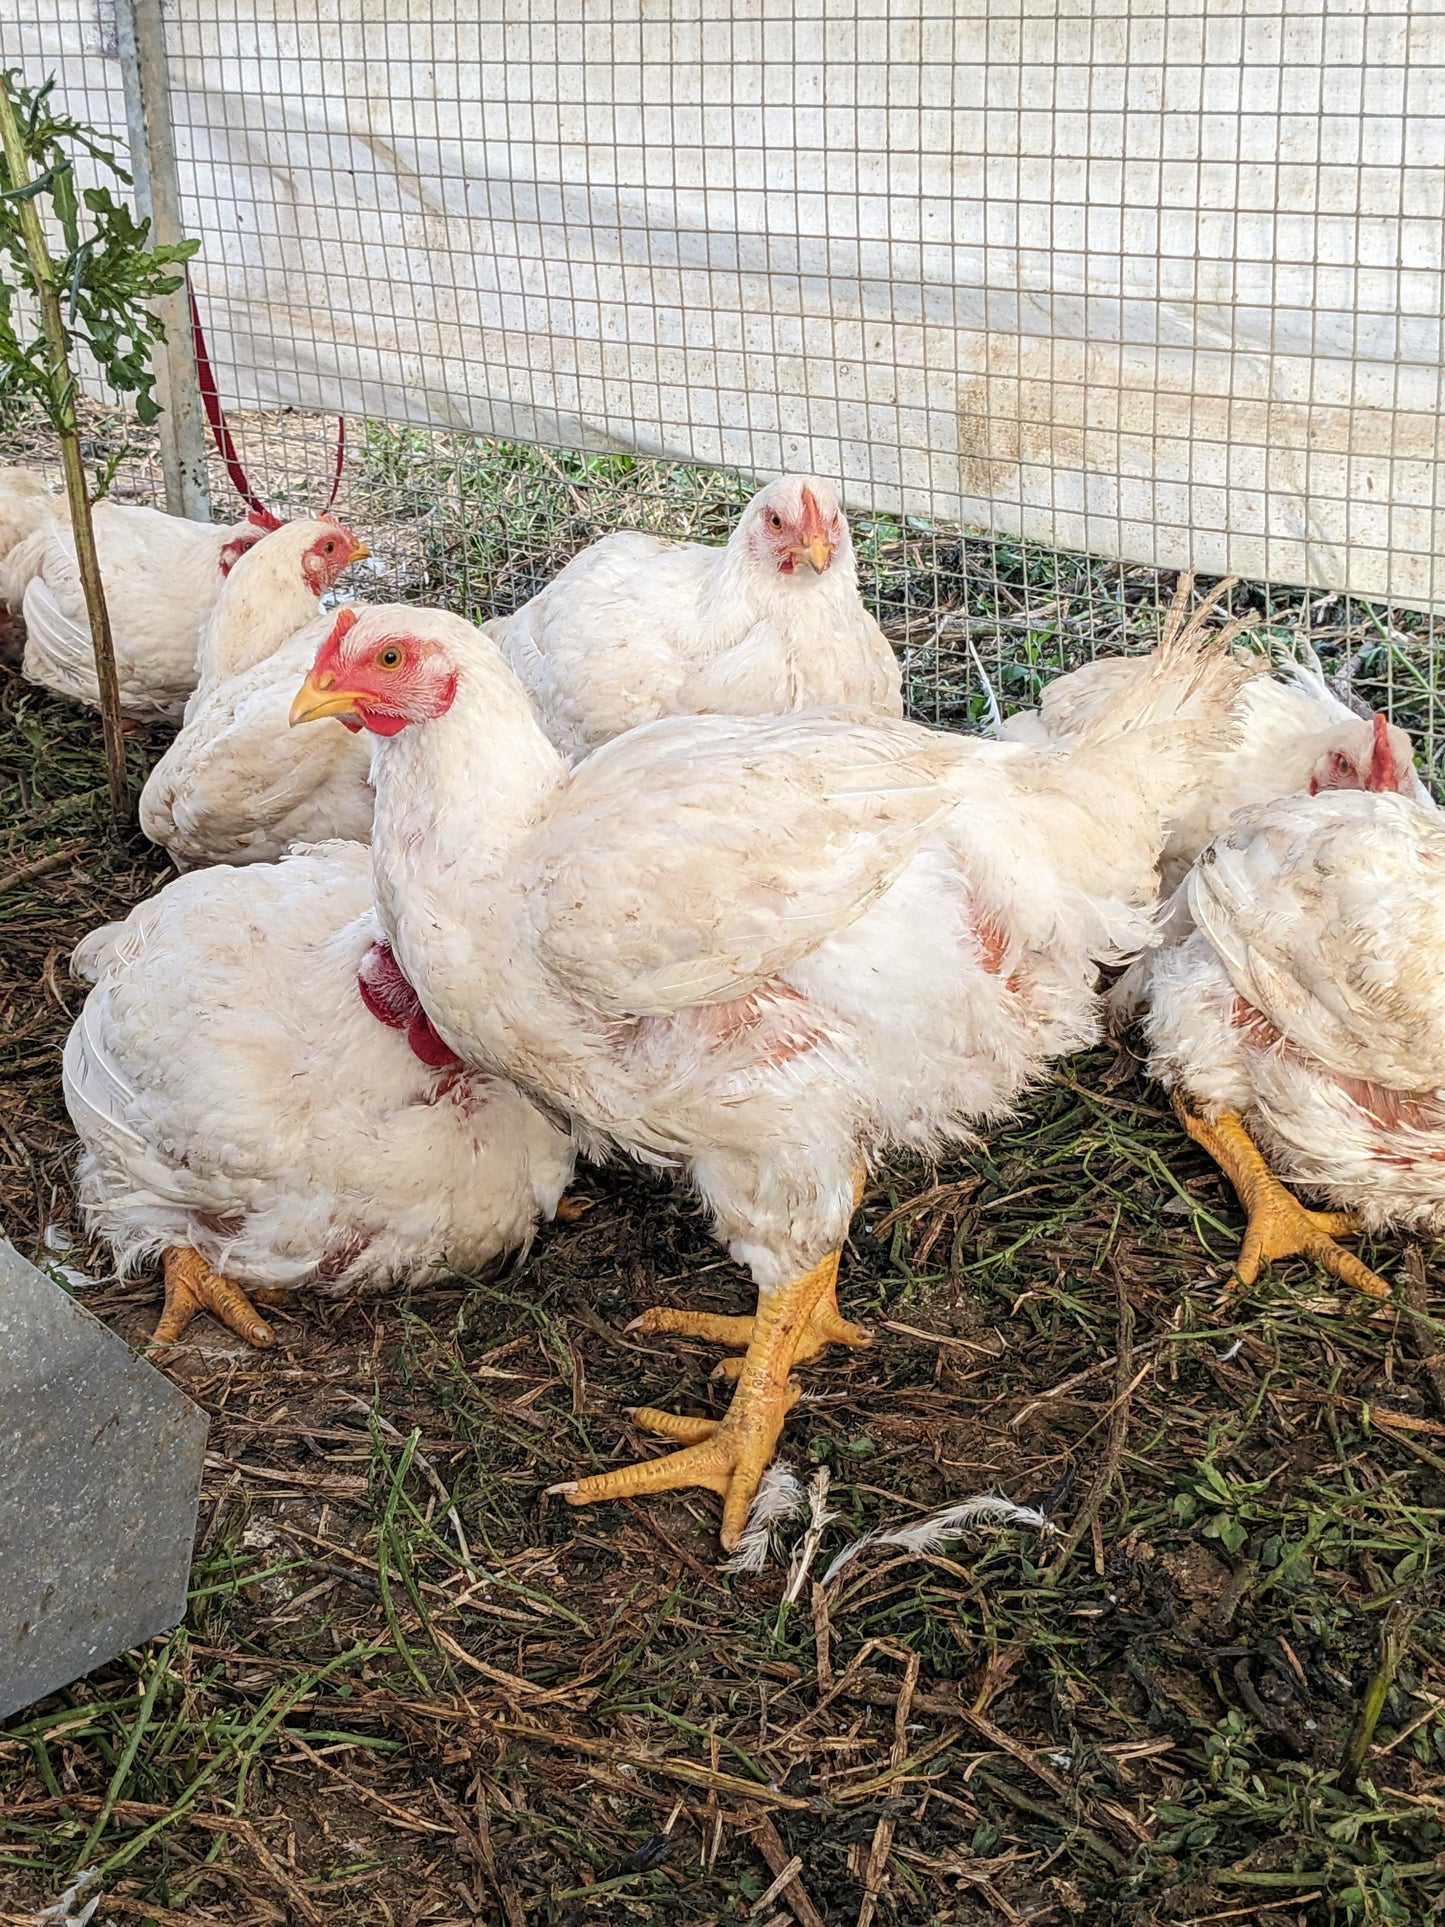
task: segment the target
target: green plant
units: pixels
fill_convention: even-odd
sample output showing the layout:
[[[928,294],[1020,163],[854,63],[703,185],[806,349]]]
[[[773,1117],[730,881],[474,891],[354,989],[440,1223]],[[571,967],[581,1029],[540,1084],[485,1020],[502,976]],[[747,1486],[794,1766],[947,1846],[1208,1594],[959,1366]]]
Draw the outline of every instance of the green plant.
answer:
[[[148,304],[183,285],[173,268],[196,251],[196,240],[147,249],[149,222],[138,218],[104,186],[78,187],[73,152],[79,151],[127,185],[131,179],[93,130],[55,111],[51,101],[54,79],[30,88],[13,69],[0,74],[0,249],[9,265],[0,283],[0,403],[27,396],[39,403],[59,437],[72,527],[94,645],[111,801],[118,815],[127,808],[126,780],[114,654],[94,539],[91,504],[80,453],[72,350],[78,341],[90,352],[104,380],[118,393],[133,395],[141,422],[150,423],[159,413],[149,364],[151,349],[165,334]],[[42,198],[61,240],[62,254],[52,255],[41,216]],[[16,293],[34,302],[35,322],[25,321]]]

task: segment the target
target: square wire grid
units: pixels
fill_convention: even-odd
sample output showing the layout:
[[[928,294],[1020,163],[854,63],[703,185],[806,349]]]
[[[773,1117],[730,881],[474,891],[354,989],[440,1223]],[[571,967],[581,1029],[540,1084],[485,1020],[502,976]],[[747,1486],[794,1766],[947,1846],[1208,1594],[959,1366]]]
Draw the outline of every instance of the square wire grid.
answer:
[[[320,504],[329,489],[337,413],[349,421],[340,503],[391,564],[389,591],[487,612],[516,604],[585,541],[620,525],[717,540],[756,476],[792,467],[839,479],[853,512],[868,596],[906,653],[915,709],[941,721],[980,720],[985,675],[1007,709],[1031,699],[1048,673],[1102,649],[1147,645],[1177,567],[1243,574],[1267,635],[1308,635],[1325,659],[1439,746],[1441,569],[1442,268],[1445,264],[1445,16],[1429,5],[1375,0],[1050,0],[828,0],[808,8],[743,0],[451,0],[175,0],[165,15],[184,222],[204,242],[194,275],[218,381],[252,482],[283,512]],[[113,0],[40,0],[23,21],[0,22],[0,51],[125,145]],[[136,434],[115,486],[139,500],[156,494],[154,451]],[[218,471],[216,510],[235,506]]]

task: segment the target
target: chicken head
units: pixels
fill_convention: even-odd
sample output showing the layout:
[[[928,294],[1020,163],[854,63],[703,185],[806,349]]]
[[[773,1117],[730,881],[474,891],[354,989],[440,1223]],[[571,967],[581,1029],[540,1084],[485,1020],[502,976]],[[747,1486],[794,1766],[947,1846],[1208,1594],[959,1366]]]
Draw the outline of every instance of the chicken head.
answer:
[[[735,538],[745,543],[749,553],[766,572],[791,576],[802,562],[813,575],[821,575],[829,568],[837,551],[848,543],[846,524],[837,497],[828,484],[816,478],[785,476],[759,492],[744,512]]]
[[[333,587],[337,579],[346,567],[369,558],[371,550],[348,529],[328,516],[317,518],[321,532],[314,535],[302,558],[302,569],[308,584],[318,597]]]
[[[380,736],[394,736],[410,722],[435,720],[446,713],[455,698],[458,676],[442,642],[425,634],[432,612],[417,610],[407,633],[394,632],[387,623],[378,635],[376,621],[360,624],[356,609],[342,610],[291,707],[290,725],[335,716],[354,731],[365,728]]]
[[[286,525],[267,509],[252,509],[244,522],[235,528],[220,553],[219,568],[222,577],[227,577],[237,561],[267,535]]]
[[[1311,796],[1327,791],[1349,790],[1396,793],[1417,798],[1421,790],[1415,770],[1410,737],[1378,711],[1370,720],[1342,726],[1332,733],[1329,744],[1313,765],[1309,786]]]

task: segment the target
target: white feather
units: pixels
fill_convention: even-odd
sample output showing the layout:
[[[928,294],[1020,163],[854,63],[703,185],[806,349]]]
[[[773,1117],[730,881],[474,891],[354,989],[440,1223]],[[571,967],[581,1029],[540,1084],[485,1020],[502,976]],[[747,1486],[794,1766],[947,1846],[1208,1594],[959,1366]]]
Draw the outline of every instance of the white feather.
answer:
[[[140,1093],[108,1053],[101,1035],[105,1020],[104,998],[89,997],[67,1038],[62,1055],[62,1083],[65,1100],[78,1133],[83,1137],[120,1135],[139,1147],[146,1145],[142,1134],[125,1121],[125,1112],[140,1101]]]
[[[920,1554],[937,1550],[965,1532],[984,1526],[996,1528],[1025,1527],[1041,1532],[1049,1529],[1047,1516],[1036,1508],[1019,1505],[999,1495],[980,1494],[941,1510],[911,1524],[889,1529],[878,1529],[841,1551],[834,1559],[824,1575],[823,1585],[831,1584],[867,1547],[894,1546],[905,1552]]]
[[[763,1571],[775,1546],[779,1528],[802,1515],[806,1502],[804,1489],[790,1461],[780,1459],[773,1462],[764,1473],[733,1555],[725,1564],[724,1570],[735,1573],[754,1573]]]
[[[999,699],[988,676],[979,652],[971,636],[965,633],[965,645],[979,679],[985,697],[985,707],[990,732],[995,738],[1002,739],[1004,735],[1004,720]]]
[[[1347,722],[1370,718],[1372,712],[1364,705],[1356,707],[1344,700],[1326,675],[1317,653],[1305,637],[1297,634],[1290,645],[1276,639],[1271,643],[1270,656],[1275,673],[1282,681],[1306,694],[1336,720]]]
[[[57,1899],[41,1909],[31,1917],[30,1927],[87,1927],[99,1904],[101,1896],[99,1891],[81,1905],[80,1896],[98,1877],[96,1869],[88,1868],[78,1873]]]

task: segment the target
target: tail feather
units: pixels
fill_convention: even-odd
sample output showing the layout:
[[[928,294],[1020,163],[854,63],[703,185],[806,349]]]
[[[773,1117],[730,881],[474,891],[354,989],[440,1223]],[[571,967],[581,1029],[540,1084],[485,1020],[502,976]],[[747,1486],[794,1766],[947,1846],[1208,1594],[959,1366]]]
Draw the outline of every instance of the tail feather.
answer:
[[[1105,711],[1092,718],[1066,746],[1071,769],[1084,781],[1096,771],[1101,779],[1133,791],[1138,809],[1159,820],[1161,848],[1164,822],[1175,807],[1198,786],[1203,769],[1239,741],[1243,729],[1242,700],[1245,687],[1264,670],[1264,663],[1240,657],[1229,647],[1249,625],[1247,619],[1233,618],[1211,630],[1206,625],[1226,582],[1186,617],[1193,578],[1182,577],[1158,647]]]
[[[1222,595],[1233,585],[1234,578],[1227,579],[1189,613],[1194,578],[1186,572],[1181,578],[1155,649],[1107,706],[1082,721],[1074,741],[1079,747],[1102,746],[1162,725],[1200,727],[1229,739],[1237,729],[1238,700],[1246,684],[1263,671],[1263,662],[1250,662],[1231,653],[1230,645],[1250,627],[1250,617],[1235,617],[1212,629],[1207,625]]]
[[[82,983],[93,984],[97,983],[115,951],[121,938],[128,927],[128,920],[114,922],[98,927],[81,939],[71,954],[69,966],[72,977]]]
[[[1327,675],[1314,647],[1302,635],[1294,638],[1292,647],[1282,643],[1272,644],[1271,657],[1276,675],[1288,685],[1308,695],[1339,721],[1372,720],[1374,711],[1351,691]]]
[[[1191,581],[1185,577],[1167,618],[1159,645],[1134,676],[1118,680],[1107,703],[1082,721],[1076,732],[1048,747],[1031,748],[1018,767],[1023,782],[1009,793],[1015,840],[1035,817],[1053,864],[1066,863],[1070,882],[1102,904],[1109,903],[1116,951],[1124,953],[1146,938],[1158,889],[1158,864],[1176,807],[1205,780],[1212,761],[1240,739],[1243,691],[1260,669],[1229,650],[1246,623],[1234,619],[1211,630],[1207,620],[1222,589],[1190,614]]]
[[[22,605],[27,633],[23,667],[26,678],[55,692],[96,706],[100,700],[92,638],[88,623],[78,621],[61,608],[45,579],[37,574],[25,589]]]

